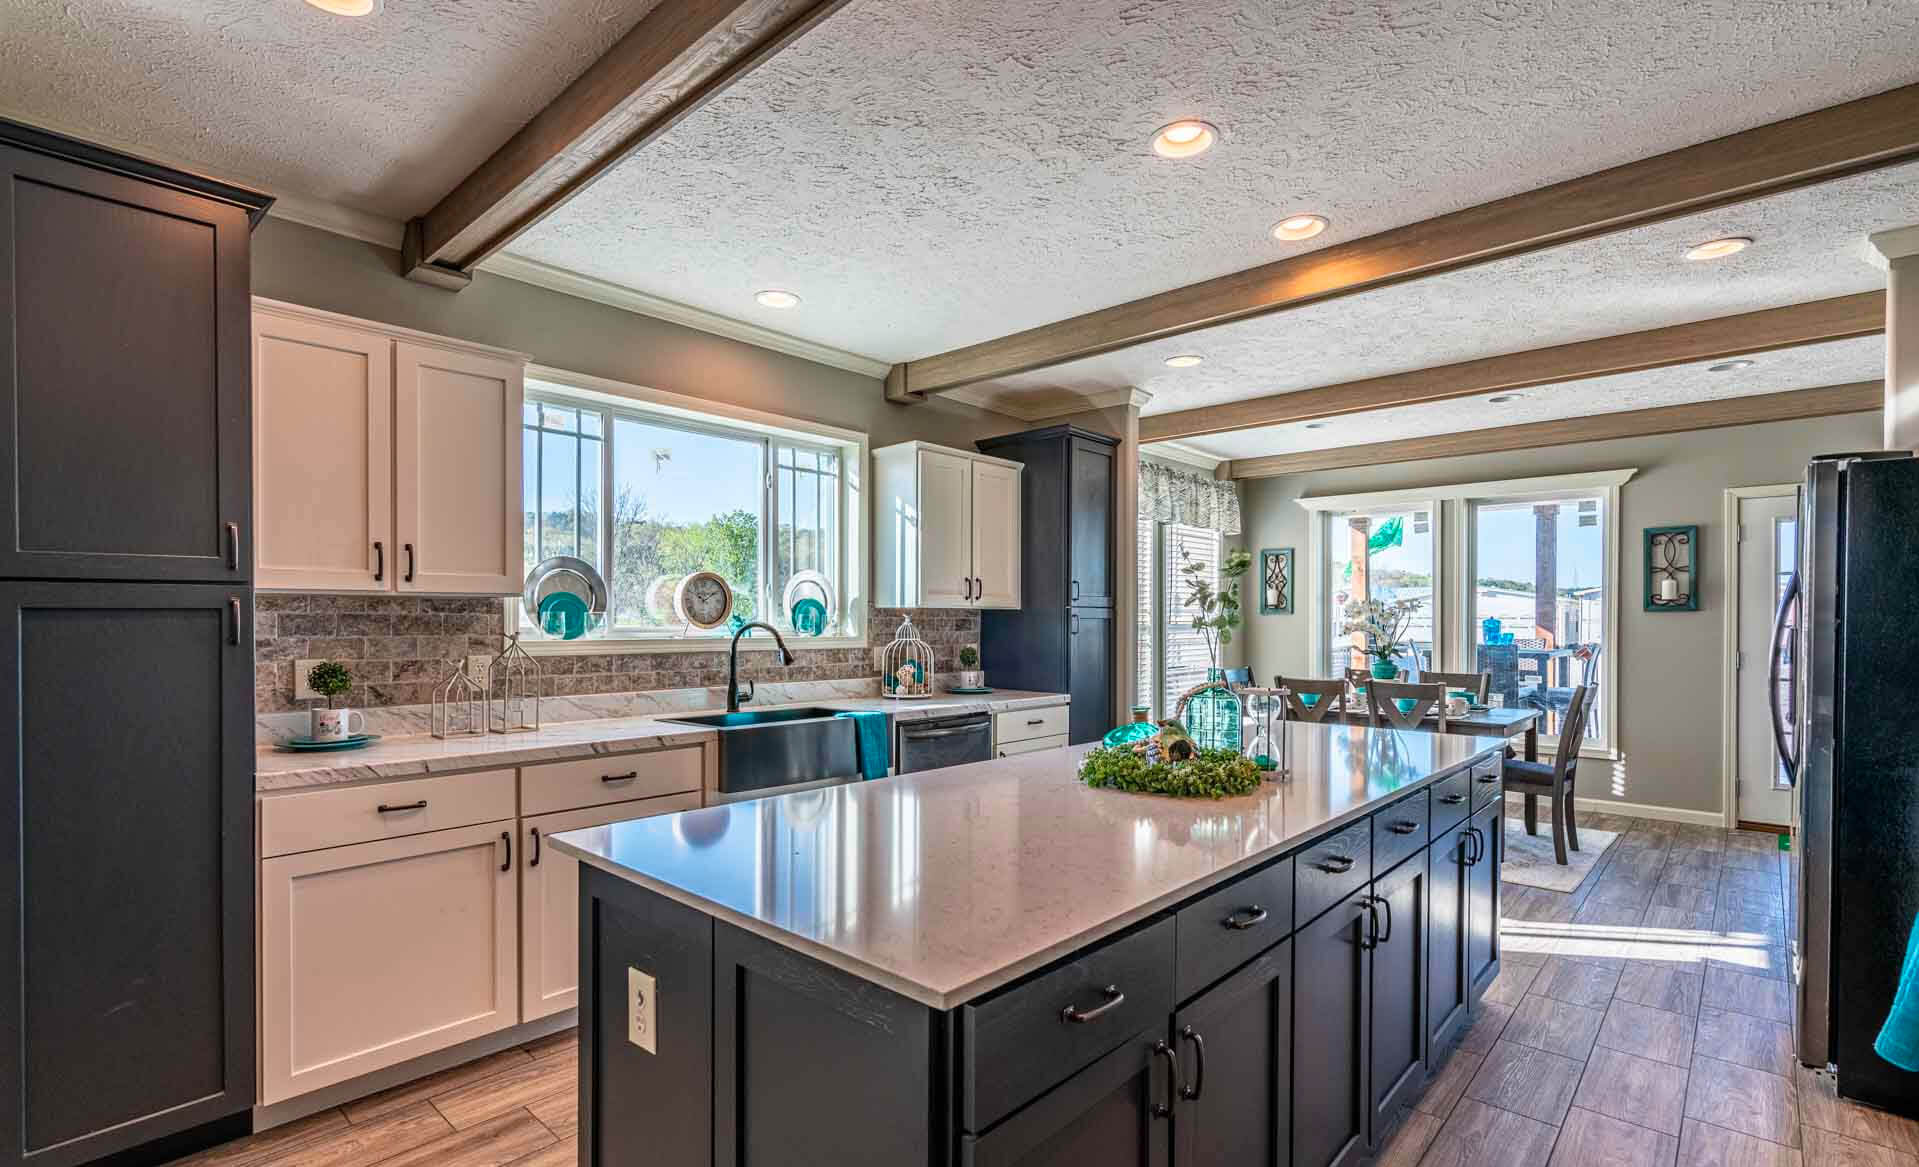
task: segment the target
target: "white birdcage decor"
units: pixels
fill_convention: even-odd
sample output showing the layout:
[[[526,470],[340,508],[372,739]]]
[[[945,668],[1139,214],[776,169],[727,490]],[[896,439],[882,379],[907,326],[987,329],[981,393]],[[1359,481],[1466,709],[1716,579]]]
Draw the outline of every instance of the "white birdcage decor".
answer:
[[[505,635],[503,649],[489,664],[484,682],[488,727],[491,732],[505,734],[536,731],[540,728],[540,707],[543,679],[539,665],[520,643],[519,634]]]
[[[457,665],[452,674],[435,689],[430,714],[430,733],[437,738],[476,735],[487,733],[486,694],[485,687],[471,676],[463,659]]]
[[[924,698],[933,695],[934,659],[931,646],[920,637],[909,616],[900,624],[894,640],[881,651],[880,672],[882,695],[891,698]]]

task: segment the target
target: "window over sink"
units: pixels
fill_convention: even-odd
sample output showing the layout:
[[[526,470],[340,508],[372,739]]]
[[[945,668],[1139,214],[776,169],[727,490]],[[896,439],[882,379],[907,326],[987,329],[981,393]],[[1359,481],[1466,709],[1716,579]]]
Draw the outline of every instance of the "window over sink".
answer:
[[[796,632],[789,602],[818,615],[802,598],[824,605],[823,624],[806,620],[804,644],[820,647],[863,643],[865,522],[859,482],[866,444],[862,433],[553,370],[529,371],[523,417],[523,533],[528,567],[556,556],[575,556],[600,570],[609,592],[608,617],[601,626],[575,642],[550,638],[532,623],[519,600],[508,600],[508,622],[534,651],[573,652],[698,649],[731,635],[725,624],[709,631],[683,624],[672,608],[677,581],[696,571],[712,571],[726,580],[734,595],[733,615],[740,620],[765,620],[789,634]]]

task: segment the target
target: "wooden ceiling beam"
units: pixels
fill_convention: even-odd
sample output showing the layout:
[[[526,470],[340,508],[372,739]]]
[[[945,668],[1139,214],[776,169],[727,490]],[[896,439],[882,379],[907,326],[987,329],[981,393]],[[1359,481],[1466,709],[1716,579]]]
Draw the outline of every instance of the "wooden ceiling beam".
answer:
[[[1536,386],[1706,361],[1882,333],[1886,322],[1885,292],[1870,292],[1479,359],[1448,365],[1143,417],[1140,423],[1141,443],[1181,439],[1406,405],[1451,400]]]
[[[1919,85],[1912,85],[1727,136],[1319,250],[906,363],[888,397],[901,401],[1104,353],[1125,347],[1694,213],[1919,157]]]
[[[1870,411],[1883,408],[1884,388],[1882,381],[1866,381],[1832,386],[1531,423],[1496,428],[1238,460],[1223,464],[1224,478],[1247,479],[1359,466],[1369,466],[1444,457],[1501,452]]]
[[[408,277],[445,287],[463,287],[475,265],[507,244],[615,164],[686,116],[843,5],[847,0],[661,0],[628,33],[423,216],[407,224],[402,263]]]

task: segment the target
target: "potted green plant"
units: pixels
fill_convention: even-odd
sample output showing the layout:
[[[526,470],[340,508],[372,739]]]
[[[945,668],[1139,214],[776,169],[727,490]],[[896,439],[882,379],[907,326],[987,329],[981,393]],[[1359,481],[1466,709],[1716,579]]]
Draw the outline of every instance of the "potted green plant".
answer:
[[[1413,615],[1423,602],[1423,598],[1408,598],[1390,602],[1371,600],[1355,600],[1346,605],[1340,635],[1361,634],[1365,639],[1365,653],[1373,658],[1369,669],[1374,678],[1392,681],[1398,674],[1397,658],[1404,646],[1406,633],[1410,627]]]
[[[327,700],[327,708],[310,710],[310,737],[317,741],[341,741],[354,735],[353,718],[360,718],[360,731],[364,730],[365,714],[350,709],[335,707],[335,700],[351,691],[353,681],[351,673],[347,666],[337,661],[322,660],[312,666],[307,673],[307,684],[312,691]]]
[[[1219,583],[1214,585],[1207,566],[1182,550],[1187,589],[1185,604],[1194,612],[1190,625],[1203,636],[1208,648],[1210,662],[1207,683],[1185,699],[1185,727],[1201,749],[1240,749],[1242,701],[1226,682],[1220,656],[1241,622],[1240,581],[1250,567],[1251,555],[1243,550],[1230,551],[1218,569]]]
[[[980,667],[980,656],[976,646],[969,644],[959,647],[957,658],[960,668],[958,674],[958,687],[964,689],[977,689],[985,687],[984,675]]]

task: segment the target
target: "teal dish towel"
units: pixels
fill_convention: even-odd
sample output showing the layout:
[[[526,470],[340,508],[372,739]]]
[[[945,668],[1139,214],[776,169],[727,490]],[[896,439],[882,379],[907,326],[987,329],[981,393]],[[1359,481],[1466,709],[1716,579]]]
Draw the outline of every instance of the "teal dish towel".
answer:
[[[1901,979],[1892,1008],[1874,1045],[1875,1052],[1887,1062],[1907,1072],[1919,1072],[1919,920],[1916,920],[1910,936]]]
[[[886,777],[890,759],[889,740],[889,716],[881,711],[849,711],[839,713],[837,717],[855,720],[856,756],[863,781]]]

